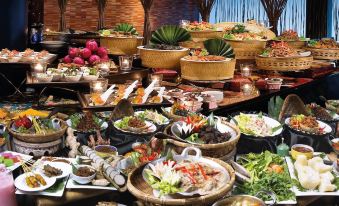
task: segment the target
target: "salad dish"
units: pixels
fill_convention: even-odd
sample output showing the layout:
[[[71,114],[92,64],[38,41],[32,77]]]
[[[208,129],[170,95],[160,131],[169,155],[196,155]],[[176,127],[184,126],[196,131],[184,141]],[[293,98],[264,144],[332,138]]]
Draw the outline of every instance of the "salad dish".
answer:
[[[286,119],[285,122],[287,126],[295,131],[300,132],[304,134],[319,135],[324,135],[328,134],[332,132],[332,128],[327,124],[321,121],[317,120],[316,119],[315,117],[302,115],[294,115],[291,117]]]
[[[339,43],[334,40],[335,39],[329,38],[323,38],[323,39],[316,41],[317,40],[312,40],[310,41],[305,49],[311,52],[313,56],[315,59],[330,60],[338,60],[339,58]]]
[[[118,24],[115,28],[111,29],[104,29],[99,31],[100,36],[105,37],[125,38],[137,38],[139,34],[138,33],[133,25],[125,23],[120,23],[122,24]]]
[[[152,121],[154,123],[158,125],[166,125],[170,123],[170,120],[166,117],[159,113],[155,110],[146,110],[142,111],[139,111],[135,112],[135,115],[142,119],[149,120],[147,121]]]
[[[296,204],[296,198],[292,190],[293,183],[290,177],[288,168],[284,158],[272,153],[268,151],[259,154],[251,153],[241,156],[237,159],[237,163],[238,163],[246,169],[245,174],[248,178],[248,180],[236,186],[236,187],[233,193],[236,194],[247,194],[251,195],[256,196],[258,192],[260,198],[268,203],[267,201],[271,200],[270,196],[264,193],[259,193],[263,188],[268,191],[271,191],[275,193],[278,204]]]
[[[325,102],[326,108],[327,109],[336,113],[339,114],[339,101],[337,100],[328,100]]]
[[[163,158],[147,164],[142,173],[144,179],[154,190],[155,196],[166,197],[177,193],[186,196],[201,195],[202,196],[217,192],[223,187],[231,181],[231,176],[226,169],[217,163],[201,157],[201,152],[196,148],[186,148],[181,155],[174,155],[172,159],[167,160]],[[197,152],[197,156],[192,156],[188,155],[188,151],[193,149]]]
[[[71,115],[67,121],[66,120],[67,125],[76,131],[82,133],[91,133],[96,131],[97,130],[101,130],[99,131],[105,130],[108,126],[107,122],[101,119],[91,112],[87,112],[83,113],[78,113]]]
[[[262,115],[261,113],[257,114],[248,114],[240,113],[240,114],[233,117],[230,122],[237,125],[240,129],[241,133],[249,136],[262,137],[269,137],[276,136],[282,133],[283,129],[282,125],[277,121],[269,117]]]
[[[224,29],[225,33],[223,37],[223,38],[227,40],[244,41],[254,40],[263,41],[267,41],[268,37],[266,36],[264,32],[257,32],[248,30],[244,24],[237,24],[232,27],[227,27]]]
[[[157,129],[157,128],[152,122],[148,121],[145,120],[137,116],[128,116],[114,122],[114,126],[117,130],[128,133],[141,134],[149,134],[154,133]]]

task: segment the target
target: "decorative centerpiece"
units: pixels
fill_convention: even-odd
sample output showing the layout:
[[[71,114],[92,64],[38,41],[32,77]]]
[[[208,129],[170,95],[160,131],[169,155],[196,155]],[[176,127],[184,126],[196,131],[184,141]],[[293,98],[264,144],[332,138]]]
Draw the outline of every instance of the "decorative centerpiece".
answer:
[[[155,31],[152,35],[149,45],[143,46],[139,46],[138,49],[140,49],[140,57],[142,61],[142,66],[153,68],[176,69],[180,68],[180,58],[181,58],[189,54],[189,49],[179,46],[179,42],[186,41],[190,39],[190,34],[184,29],[177,26],[171,25],[167,25],[161,27]]]
[[[234,55],[232,47],[230,45],[219,39],[211,39],[203,42],[205,49],[198,49],[192,52],[190,56],[186,56],[180,59],[182,78],[190,80],[199,81],[208,81],[221,80],[233,78],[235,67],[235,60],[233,59]]]
[[[334,60],[339,60],[339,43],[332,39],[329,38],[325,38],[318,41],[311,40],[305,49],[309,51],[311,51],[312,55],[315,59]]]
[[[283,41],[280,42],[274,42],[268,47],[264,50],[262,54],[256,57],[256,64],[259,69],[267,70],[284,71],[294,71],[308,69],[310,68],[314,58],[310,54],[310,52],[300,52],[291,46],[287,43]]]
[[[266,45],[266,41],[270,39],[263,30],[260,30],[250,29],[246,27],[246,24],[237,24],[232,27],[226,27],[225,29],[225,33],[223,37],[223,38],[227,43],[231,45],[234,50],[236,60],[237,59],[254,59],[256,55],[258,55],[264,49]]]
[[[305,47],[307,41],[309,41],[309,39],[304,37],[299,37],[298,33],[295,31],[291,29],[289,30],[287,30],[281,33],[282,34],[274,39],[275,40],[280,41],[284,41],[286,42],[292,47],[296,49],[303,49],[301,48]]]
[[[107,47],[109,49],[109,53],[115,55],[132,55],[137,54],[137,47],[142,45],[143,37],[138,36],[138,32],[136,30],[133,26],[133,25],[126,23],[122,23],[117,25],[114,29],[104,30],[99,31],[100,33],[100,45],[103,46]]]

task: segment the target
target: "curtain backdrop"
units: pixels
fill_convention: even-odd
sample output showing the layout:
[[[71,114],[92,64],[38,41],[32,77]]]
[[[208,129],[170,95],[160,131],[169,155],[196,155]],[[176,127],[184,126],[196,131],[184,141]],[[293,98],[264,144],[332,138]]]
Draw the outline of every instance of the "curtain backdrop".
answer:
[[[332,27],[331,25],[332,33],[333,35],[336,40],[339,41],[339,0],[332,0],[332,11],[329,12],[332,12],[332,16],[331,14],[332,20]]]
[[[210,20],[211,23],[226,22],[244,22],[249,19],[255,19],[261,21],[268,21],[266,13],[260,1],[258,0],[216,0],[215,5],[212,10]],[[278,23],[278,33],[287,29],[292,29],[298,31],[299,35],[304,36],[306,32],[306,0],[288,0],[286,7],[282,14]]]

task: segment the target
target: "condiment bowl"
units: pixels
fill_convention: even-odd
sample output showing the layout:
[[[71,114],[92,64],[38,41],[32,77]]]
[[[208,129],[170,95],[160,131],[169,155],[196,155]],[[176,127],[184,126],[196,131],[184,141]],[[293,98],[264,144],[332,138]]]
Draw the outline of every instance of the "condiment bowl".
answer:
[[[117,155],[117,148],[113,146],[109,145],[97,145],[94,150],[95,150],[96,154],[101,157],[104,158],[112,156]]]
[[[85,177],[77,176],[78,175],[74,174],[74,171],[72,171],[71,176],[72,180],[73,180],[78,183],[81,184],[87,184],[91,182],[95,177],[96,175],[96,171],[94,167],[87,165],[77,165],[77,169],[81,167],[86,167],[95,172],[94,173],[94,174],[90,176]]]
[[[314,149],[310,146],[303,144],[296,144],[291,147],[291,155],[294,160],[296,160],[297,156],[299,155],[303,155],[307,157],[307,159],[311,159],[313,157]],[[310,150],[308,151],[301,151],[303,150]]]

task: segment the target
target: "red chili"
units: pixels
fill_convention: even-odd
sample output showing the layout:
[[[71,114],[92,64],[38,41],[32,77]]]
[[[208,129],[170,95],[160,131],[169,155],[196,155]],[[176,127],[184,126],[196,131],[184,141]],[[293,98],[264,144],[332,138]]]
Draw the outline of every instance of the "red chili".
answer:
[[[185,167],[181,169],[182,172],[188,174],[188,176],[192,183],[195,184],[197,183],[193,176],[189,171],[189,169],[188,171]]]
[[[208,178],[209,177],[207,177],[205,172],[203,168],[199,163],[198,166],[202,175],[206,181]]]

